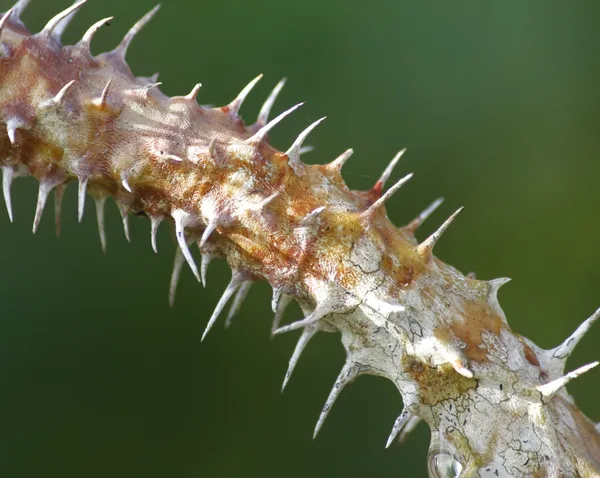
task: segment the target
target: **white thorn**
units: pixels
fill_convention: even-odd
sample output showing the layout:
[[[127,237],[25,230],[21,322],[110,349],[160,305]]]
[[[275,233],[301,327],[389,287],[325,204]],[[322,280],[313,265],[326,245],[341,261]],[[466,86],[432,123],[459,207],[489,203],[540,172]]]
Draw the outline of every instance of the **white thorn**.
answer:
[[[12,117],[6,121],[7,134],[8,134],[10,140],[13,145],[16,143],[16,129],[29,129],[29,125],[26,124],[25,121],[18,117]]]
[[[433,202],[414,219],[406,226],[403,228],[409,231],[414,233],[435,211],[443,202],[444,198],[442,197],[437,199]]]
[[[473,378],[473,372],[466,367],[461,359],[457,358],[453,360],[452,359],[451,364],[456,372],[463,376],[467,378]]]
[[[418,245],[417,250],[418,254],[425,260],[431,259],[433,249],[435,245],[444,232],[446,231],[458,214],[462,211],[463,207],[461,207],[454,213],[432,234],[424,241]]]
[[[275,101],[281,90],[285,84],[288,79],[284,78],[280,80],[269,95],[261,108],[257,118],[256,125],[259,129],[264,126],[268,123],[268,118]]]
[[[30,2],[32,0],[18,0],[12,10],[13,10],[15,14],[15,18],[19,19]]]
[[[413,177],[413,173],[410,173],[398,181],[389,189],[376,201],[364,212],[365,216],[368,217],[373,214],[396,192],[408,181]]]
[[[120,212],[122,219],[124,234],[128,242],[131,242],[129,225],[128,216],[129,209],[126,205],[119,203],[117,203],[118,208]]]
[[[314,431],[313,440],[317,436],[328,414],[344,387],[355,379],[358,374],[354,365],[346,363],[339,374],[321,412]]]
[[[228,106],[229,110],[229,114],[233,116],[237,116],[240,109],[243,103],[250,92],[256,84],[264,75],[260,74],[255,78],[246,86],[242,90],[238,95]]]
[[[68,91],[73,85],[75,82],[75,80],[71,80],[71,81],[61,88],[61,89],[54,97],[49,100],[45,101],[40,104],[41,107],[58,106],[62,104]]]
[[[12,182],[15,176],[15,170],[10,166],[2,166],[3,178],[3,193],[6,206],[10,222],[13,223],[13,215],[11,195],[11,188]]]
[[[300,163],[300,150],[304,141],[311,132],[322,122],[327,118],[323,117],[313,123],[300,133],[290,148],[285,153],[288,157],[291,165],[294,165]]]
[[[69,16],[64,17],[62,21],[55,27],[54,31],[54,35],[56,39],[60,41],[61,38],[64,33],[64,32],[74,17],[77,12],[77,10],[72,12],[68,15]],[[74,6],[77,2],[77,0],[73,3]]]
[[[540,386],[535,387],[544,397],[549,399],[553,397],[558,391],[566,385],[572,380],[578,377],[584,373],[597,366],[600,362],[597,361],[583,366],[575,370],[570,372],[562,377]]]
[[[262,142],[272,128],[275,126],[287,116],[304,104],[305,103],[300,103],[285,111],[272,120],[267,124],[259,129],[256,133],[245,141],[246,144],[252,145],[256,145]]]
[[[413,415],[401,430],[398,437],[398,443],[402,443],[406,440],[408,436],[418,425],[421,421],[421,418],[415,415]]]
[[[132,190],[130,184],[129,186],[128,178],[121,176],[121,183],[124,188],[130,193],[132,193]]]
[[[199,243],[199,247],[203,247],[205,245],[209,238],[212,233],[218,226],[218,222],[215,218],[211,218],[204,231],[202,235]]]
[[[62,183],[57,186],[54,190],[54,196],[55,224],[55,228],[56,236],[59,237],[61,233],[61,219],[62,207],[64,192],[67,186],[67,183]]]
[[[163,219],[164,218],[156,216],[152,216],[150,217],[151,223],[151,242],[152,248],[156,254],[157,252],[158,254],[157,245],[157,234],[158,228]]]
[[[106,237],[105,226],[104,213],[105,209],[106,197],[95,198],[96,212],[97,222],[99,234],[100,241],[103,253],[106,253]]]
[[[151,83],[142,87],[138,90],[141,97],[146,100],[150,97],[149,96],[150,91],[162,85],[162,82],[154,82],[156,83]]]
[[[45,206],[48,196],[51,191],[58,183],[51,181],[47,181],[41,180],[39,186],[37,202],[32,231],[34,234],[37,231]]]
[[[121,57],[124,60],[129,47],[131,43],[134,38],[139,32],[152,18],[156,14],[160,7],[160,4],[158,4],[149,12],[142,17],[139,21],[135,23],[125,36],[121,42],[115,50]]]
[[[252,281],[246,281],[241,284],[236,293],[226,318],[225,325],[226,328],[230,326],[232,322],[234,317],[238,314],[241,307],[244,301],[247,296],[252,285]]]
[[[312,152],[315,148],[314,146],[310,145],[304,145],[306,146],[302,146],[299,151],[299,155],[301,156],[308,153]]]
[[[321,307],[317,304],[313,312],[303,319],[279,328],[274,332],[276,335],[284,333],[311,325],[317,322],[330,313],[334,312],[334,310],[327,306]]]
[[[174,304],[176,291],[180,276],[181,272],[185,259],[179,248],[176,251],[172,273],[170,282],[169,293],[169,306],[173,308]]]
[[[14,9],[14,7],[5,12],[4,14],[0,20],[0,36],[6,24]]]
[[[214,158],[215,157],[216,149],[217,138],[216,136],[212,138],[209,144],[208,149],[209,155]]]
[[[284,378],[281,391],[284,391],[290,379],[301,356],[308,343],[311,339],[317,332],[321,330],[318,323],[311,326],[307,326],[302,332],[301,336],[300,336],[293,353],[289,361],[289,365]]]
[[[352,155],[354,153],[353,149],[347,149],[346,151],[339,156],[333,161],[326,166],[331,167],[332,167],[339,171],[341,171],[341,170],[343,166]]]
[[[48,36],[52,36],[54,31],[65,18],[69,16],[87,2],[87,0],[81,0],[70,7],[61,12],[52,18],[45,26],[41,32],[41,34]],[[59,37],[55,36],[58,41]]]
[[[193,88],[189,94],[184,97],[187,100],[191,101],[195,101],[197,97],[199,91],[202,86],[202,84],[201,83],[197,83]]]
[[[203,341],[214,324],[225,306],[231,297],[236,291],[239,286],[241,285],[242,281],[239,274],[235,271],[232,271],[232,278],[219,301],[206,327],[202,336],[201,341]]]
[[[81,222],[83,217],[85,205],[85,201],[87,188],[88,178],[79,178],[78,191],[78,222],[82,223]]]
[[[280,299],[277,304],[273,321],[271,329],[271,338],[275,335],[277,329],[278,329],[283,318],[284,313],[288,305],[292,302],[293,298],[292,296],[283,293]]]
[[[211,255],[207,253],[201,253],[201,281],[203,286],[206,287],[207,272],[208,268],[209,265],[212,259]]]
[[[390,434],[387,440],[385,448],[389,448],[395,439],[398,434],[407,424],[410,420],[414,418],[414,415],[407,410],[403,409],[400,415],[396,419]]]
[[[322,206],[317,208],[316,208],[309,213],[300,220],[300,224],[304,226],[309,225],[315,221],[318,217],[326,208],[326,206]]]
[[[87,52],[90,53],[90,49],[92,40],[94,36],[99,29],[104,26],[108,26],[115,17],[107,17],[93,24],[85,33],[82,38],[77,45],[78,48]]]
[[[189,215],[184,210],[176,209],[171,214],[175,222],[176,234],[177,241],[182,252],[187,262],[198,281],[200,282],[201,280],[198,269],[195,263],[188,246],[185,235],[185,228]]]
[[[99,99],[95,100],[96,105],[100,106],[101,107],[106,105],[107,103],[107,98],[112,81],[112,78],[109,78],[103,90]]]
[[[497,299],[497,295],[500,288],[504,285],[511,281],[511,279],[506,277],[502,277],[504,278],[498,278],[487,281],[487,283],[489,287],[489,291],[488,296],[491,296]]]
[[[580,341],[600,316],[600,309],[597,309],[594,314],[584,321],[563,343],[551,350],[551,358],[566,362],[568,357],[573,351]]]
[[[382,188],[389,179],[395,167],[407,149],[402,149],[396,154],[387,167],[376,184],[376,188],[378,185]]]
[[[271,308],[274,313],[277,311],[278,305],[283,293],[283,288],[276,286],[272,286],[273,291],[272,292]]]

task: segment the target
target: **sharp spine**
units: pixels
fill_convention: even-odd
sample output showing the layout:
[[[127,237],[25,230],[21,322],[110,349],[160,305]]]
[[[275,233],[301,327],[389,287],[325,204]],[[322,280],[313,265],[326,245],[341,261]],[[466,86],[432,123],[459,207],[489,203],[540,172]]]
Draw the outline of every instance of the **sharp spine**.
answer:
[[[398,443],[404,443],[410,433],[415,429],[422,419],[414,414],[404,426],[401,430],[398,437]]]
[[[355,365],[347,362],[338,376],[321,412],[314,431],[313,440],[317,436],[328,414],[344,387],[355,379],[358,375]]]
[[[398,417],[397,419],[396,419],[390,434],[387,440],[385,448],[389,448],[398,435],[404,428],[415,416],[411,413],[405,408]]]
[[[414,176],[412,172],[401,179],[397,182],[389,189],[376,201],[363,213],[365,217],[370,217],[377,212],[392,195],[396,192],[407,182]]]
[[[195,101],[202,85],[201,83],[197,83],[193,88],[189,94],[183,98],[189,101]]]
[[[207,253],[202,253],[201,251],[201,280],[203,287],[206,287],[207,273],[208,267],[212,259],[212,255]]]
[[[340,172],[343,166],[347,161],[353,154],[354,150],[350,148],[340,155],[333,161],[326,166],[329,168],[334,169]]]
[[[4,28],[14,9],[14,7],[5,12],[4,14],[0,20],[0,35],[1,37]]]
[[[592,363],[585,365],[561,377],[543,385],[535,387],[536,390],[541,393],[543,397],[547,399],[551,399],[557,392],[568,384],[572,380],[578,377],[584,373],[597,366],[600,362],[597,361]]]
[[[273,89],[262,106],[260,110],[258,115],[257,120],[254,126],[259,129],[266,125],[272,108],[275,102],[277,97],[285,84],[287,80],[284,76],[277,84]]]
[[[58,238],[61,234],[61,221],[62,207],[64,192],[67,186],[67,182],[57,185],[54,191],[54,195],[55,199],[54,203],[55,213],[55,229],[56,235]]]
[[[234,270],[232,272],[232,278],[219,301],[203,333],[201,340],[202,342],[204,340],[219,316],[225,306],[231,297],[236,291],[243,281],[240,273]]]
[[[13,181],[15,177],[15,170],[10,166],[2,166],[3,178],[3,193],[6,206],[10,222],[13,223],[13,215],[11,195],[11,186]]]
[[[462,211],[463,207],[461,207],[454,213],[432,234],[424,241],[418,245],[417,250],[418,254],[422,257],[422,259],[427,261],[431,259],[432,255],[432,251],[435,245],[444,232],[446,231],[458,214]]]
[[[385,184],[389,179],[395,167],[406,151],[406,149],[402,149],[396,154],[384,171],[380,178],[377,182],[374,188],[382,191]]]
[[[326,307],[321,307],[317,305],[312,313],[303,319],[292,323],[288,325],[278,328],[274,333],[277,335],[308,326],[313,324],[317,322],[327,315],[333,312],[332,308]]]
[[[278,329],[283,318],[284,313],[286,309],[293,299],[293,296],[285,294],[282,294],[277,304],[273,321],[271,329],[271,339],[276,333],[277,329]]]
[[[163,221],[163,217],[154,216],[150,216],[151,224],[151,242],[152,248],[155,253],[158,253],[157,244],[157,232],[161,222]]]
[[[191,254],[185,236],[185,226],[189,215],[184,210],[173,210],[172,214],[171,214],[175,222],[176,236],[179,246],[187,262],[198,281],[200,282],[201,280],[198,269]]]
[[[100,241],[103,253],[106,253],[106,246],[107,244],[106,239],[105,224],[104,215],[106,200],[106,196],[95,198],[96,212],[97,222],[99,234]]]
[[[299,155],[301,156],[307,154],[311,152],[315,149],[315,147],[311,145],[304,145],[306,146],[302,146],[299,150]]]
[[[305,103],[300,103],[285,111],[272,120],[264,126],[259,129],[256,133],[244,142],[250,145],[256,145],[261,143],[265,138],[271,129],[275,126],[286,117]]]
[[[129,224],[128,216],[129,210],[128,206],[125,205],[120,203],[117,203],[118,208],[120,212],[122,219],[123,227],[125,236],[127,241],[131,243]]]
[[[153,17],[157,13],[160,8],[160,4],[157,4],[151,11],[146,14],[132,26],[121,42],[114,51],[116,53],[124,60],[128,49],[131,43],[134,38],[140,31]]]
[[[300,336],[293,353],[289,361],[289,365],[284,378],[281,391],[284,391],[290,379],[301,356],[307,345],[314,335],[321,330],[321,328],[318,323],[313,325],[305,327]]]
[[[174,306],[176,291],[182,269],[185,259],[180,249],[176,249],[176,251],[172,273],[170,281],[169,296],[169,306],[172,307]]]
[[[62,36],[64,32],[71,22],[75,16],[78,10],[75,10],[65,17],[63,19],[54,29],[54,37],[59,41],[61,41]],[[73,5],[77,4],[77,0],[73,1]]]
[[[225,327],[228,328],[231,324],[235,316],[237,316],[242,305],[247,296],[252,285],[252,281],[246,281],[241,284],[236,293],[234,297],[233,302],[229,310],[225,323]]]
[[[263,74],[259,74],[257,77],[252,80],[249,84],[244,87],[238,95],[228,106],[228,111],[230,115],[237,117],[240,109],[243,103],[248,95],[254,87],[263,76]]]
[[[296,165],[301,164],[300,155],[300,150],[304,141],[311,132],[322,122],[327,118],[323,117],[309,125],[306,129],[301,132],[292,145],[285,153],[288,156],[290,164],[292,167]]]
[[[17,2],[12,9],[15,14],[15,18],[17,18],[20,22],[20,18],[26,8],[30,2],[32,0],[18,0]]]
[[[39,226],[41,219],[47,200],[49,194],[52,190],[58,183],[53,181],[49,181],[41,180],[39,186],[37,202],[32,231],[35,234]]]
[[[45,26],[42,30],[40,34],[49,37],[54,37],[58,41],[60,40],[59,36],[56,34],[55,30],[64,20],[81,7],[88,1],[86,0],[81,0],[70,7],[61,12],[52,18]],[[62,33],[60,29],[57,32]]]
[[[87,191],[88,178],[86,177],[84,178],[79,178],[78,191],[78,222],[82,222],[83,215],[84,213],[86,193]]]
[[[100,28],[104,26],[108,26],[115,17],[107,17],[93,24],[85,33],[82,38],[77,45],[80,50],[85,52],[91,54],[91,43],[94,36]]]
[[[440,197],[434,201],[404,228],[404,229],[413,233],[431,216],[444,201],[444,197]]]
[[[13,145],[16,143],[16,130],[19,129],[25,129],[23,130],[29,129],[30,126],[22,119],[19,117],[11,117],[6,122],[7,132],[9,139]]]
[[[579,326],[564,342],[550,351],[552,358],[561,362],[561,373],[564,368],[567,358],[571,355],[575,348],[584,336],[600,316],[600,309],[597,309],[592,315],[581,324]]]

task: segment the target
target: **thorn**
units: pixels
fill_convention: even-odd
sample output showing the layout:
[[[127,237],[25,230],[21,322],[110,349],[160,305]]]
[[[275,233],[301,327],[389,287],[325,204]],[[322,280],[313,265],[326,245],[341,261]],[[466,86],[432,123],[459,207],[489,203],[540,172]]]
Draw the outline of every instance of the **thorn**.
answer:
[[[389,189],[363,213],[363,217],[368,218],[372,217],[384,204],[392,195],[396,192],[407,182],[414,176],[412,172],[401,179],[397,182]]]
[[[258,130],[254,135],[249,138],[245,140],[245,143],[251,145],[257,145],[261,143],[265,138],[271,129],[275,126],[287,116],[304,104],[305,103],[300,103],[285,111],[265,125]]]
[[[180,209],[176,209],[171,214],[175,222],[176,234],[178,244],[187,262],[198,281],[200,282],[201,280],[198,270],[187,244],[185,236],[185,227],[189,218],[189,214]]]
[[[313,436],[313,440],[317,436],[328,414],[344,387],[355,379],[358,375],[358,374],[354,365],[346,363],[338,376],[322,410],[316,425]]]
[[[454,213],[431,235],[417,247],[417,251],[423,260],[427,261],[431,259],[432,255],[432,251],[435,245],[444,232],[446,231],[458,214],[462,211],[463,207],[461,207]]]
[[[128,218],[128,214],[129,210],[128,206],[125,205],[117,202],[117,205],[121,215],[123,224],[124,234],[126,238],[127,242],[131,243],[130,232]]]
[[[390,434],[387,440],[385,448],[389,448],[399,433],[415,416],[406,409],[403,409],[400,415],[396,419]]]
[[[280,299],[277,304],[273,321],[271,329],[271,339],[275,334],[277,329],[278,329],[283,318],[284,313],[289,304],[292,302],[293,298],[292,296],[283,293]]]
[[[285,77],[281,80],[280,80],[271,92],[262,106],[259,113],[256,121],[255,126],[259,129],[267,124],[269,115],[277,97],[285,84],[287,80]]]
[[[488,296],[492,296],[496,298],[498,292],[501,287],[511,281],[511,279],[509,278],[503,277],[505,278],[498,278],[487,281],[489,289]]]
[[[232,278],[226,289],[223,294],[218,303],[208,323],[202,336],[201,341],[205,339],[208,333],[216,321],[221,312],[231,297],[236,291],[243,281],[241,274],[234,270],[232,273]]]
[[[290,148],[284,153],[288,156],[290,164],[292,167],[297,164],[301,164],[300,155],[300,150],[304,141],[311,132],[322,122],[327,118],[323,117],[313,123],[300,133]]]
[[[313,312],[303,319],[279,328],[273,332],[277,335],[308,326],[313,324],[317,322],[330,313],[335,312],[329,307],[321,307],[317,304]]]
[[[88,0],[81,0],[70,7],[61,12],[55,16],[47,23],[43,29],[40,34],[49,37],[53,36],[58,42],[61,38],[53,32],[58,27],[60,23],[85,4]],[[59,28],[59,33],[63,33],[62,32]]]
[[[211,255],[207,253],[201,253],[201,280],[203,287],[206,287],[206,280],[208,267],[212,259]]]
[[[195,101],[197,97],[199,91],[202,85],[201,83],[197,83],[193,88],[189,94],[184,97],[186,100],[191,101]]]
[[[323,206],[316,208],[309,213],[300,220],[300,224],[304,226],[309,225],[316,219],[317,219],[320,214],[326,209],[326,206]]]
[[[451,362],[451,364],[456,372],[463,376],[467,378],[473,378],[473,372],[468,369],[464,364],[461,359],[457,358]]]
[[[398,439],[399,444],[404,443],[408,436],[418,425],[421,421],[421,418],[415,415],[410,418],[409,420],[401,430]]]
[[[185,259],[180,249],[177,249],[176,251],[172,273],[170,282],[169,295],[169,306],[172,307],[174,306],[175,298],[176,291],[181,272]]]
[[[32,0],[18,0],[14,7],[11,9],[13,10],[15,14],[15,18],[19,19],[30,2]]]
[[[385,184],[389,179],[395,167],[403,155],[406,151],[406,149],[402,149],[396,154],[387,167],[384,171],[380,178],[375,185],[373,189],[377,190],[381,193]]]
[[[246,281],[240,285],[236,293],[226,319],[225,324],[226,328],[230,327],[234,317],[238,314],[241,307],[252,285],[252,281]]]
[[[25,121],[18,117],[12,117],[6,121],[7,133],[12,144],[14,145],[16,142],[16,129],[29,129],[30,127]]]
[[[326,166],[329,168],[334,169],[340,172],[343,166],[346,162],[352,155],[354,152],[352,148],[348,149],[333,161]]]
[[[37,203],[36,208],[33,225],[32,232],[35,234],[38,228],[45,206],[47,199],[49,194],[52,190],[58,183],[53,181],[47,181],[41,180],[39,186]]]
[[[132,190],[130,184],[129,186],[128,178],[121,176],[121,182],[123,187],[130,193],[132,193]]]
[[[237,116],[242,105],[249,93],[263,76],[263,74],[260,74],[255,78],[246,86],[242,90],[238,95],[228,106],[228,113],[232,116]]]
[[[576,346],[600,316],[600,309],[597,309],[594,314],[584,321],[563,343],[551,350],[552,354],[552,358],[565,362],[567,358],[574,350]]]
[[[63,102],[68,90],[72,87],[76,80],[72,80],[61,88],[61,90],[51,99],[42,103],[40,106],[60,106]]]
[[[14,7],[5,12],[4,14],[0,20],[0,37],[4,28],[14,9]]]
[[[54,30],[54,36],[56,39],[60,41],[63,34],[66,29],[75,16],[77,12],[77,11],[78,10],[74,11],[63,19]],[[74,6],[77,2],[77,0],[74,1],[73,4]]]
[[[150,91],[162,85],[162,82],[154,82],[156,83],[151,83],[147,85],[140,88],[139,91],[140,96],[145,100],[148,100]]]
[[[158,4],[149,12],[145,15],[137,22],[133,26],[128,32],[125,36],[121,42],[114,51],[116,53],[124,60],[128,49],[131,43],[134,38],[140,31],[152,18],[158,11],[160,7],[160,4]]]
[[[87,189],[88,177],[84,178],[79,178],[78,191],[78,222],[82,222],[84,212],[86,193]]]
[[[209,154],[213,159],[215,158],[216,148],[217,138],[216,136],[212,138],[209,144],[208,149]]]
[[[272,286],[273,291],[272,294],[271,307],[273,312],[276,313],[280,299],[281,299],[283,291],[283,288],[281,287]]]
[[[76,46],[80,51],[84,51],[89,54],[91,54],[91,43],[94,36],[101,27],[110,25],[110,23],[115,17],[107,17],[93,24],[85,33],[81,39]]]
[[[95,99],[93,102],[96,106],[102,108],[106,106],[107,104],[107,98],[112,81],[112,78],[109,78],[99,98]]]
[[[414,219],[407,225],[403,229],[409,232],[413,233],[428,219],[443,202],[445,198],[441,197],[433,202]]]
[[[55,201],[54,200],[55,220],[55,226],[56,236],[60,238],[61,232],[61,219],[62,207],[64,192],[67,186],[67,182],[57,185],[54,191],[54,195]]]
[[[315,149],[315,147],[310,145],[305,145],[307,146],[302,146],[299,151],[299,155],[301,156],[311,152]]]
[[[13,215],[11,195],[11,188],[12,182],[15,176],[15,170],[10,166],[2,166],[3,180],[3,193],[6,206],[10,222],[13,223]]]
[[[158,253],[157,246],[157,234],[158,228],[163,219],[162,217],[154,216],[150,216],[151,224],[151,242],[152,248],[155,253]]]
[[[583,366],[575,370],[570,372],[562,377],[540,386],[534,388],[541,393],[545,398],[549,399],[553,397],[559,390],[565,386],[572,380],[578,377],[584,373],[597,366],[600,362],[597,361]]]
[[[287,369],[281,389],[282,393],[285,389],[293,373],[301,355],[308,343],[315,334],[321,330],[320,324],[316,324],[311,326],[307,326],[303,331],[297,343],[294,351],[289,361],[288,369]]]
[[[105,209],[106,197],[100,197],[95,199],[96,211],[97,223],[99,232],[99,236],[102,249],[103,253],[106,253],[106,237],[105,226],[104,213]]]
[[[211,217],[202,235],[199,243],[199,247],[203,247],[205,245],[209,238],[212,233],[219,226],[217,218]]]

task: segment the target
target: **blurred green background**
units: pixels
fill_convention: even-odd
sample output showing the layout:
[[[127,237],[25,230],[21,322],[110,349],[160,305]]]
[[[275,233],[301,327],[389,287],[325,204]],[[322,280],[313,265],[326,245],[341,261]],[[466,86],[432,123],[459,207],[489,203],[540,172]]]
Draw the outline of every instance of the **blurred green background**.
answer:
[[[290,78],[276,105],[277,112],[303,99],[309,103],[272,133],[272,142],[284,150],[305,126],[326,113],[328,119],[308,140],[317,150],[304,158],[308,162],[328,162],[349,146],[356,150],[343,172],[351,188],[369,188],[398,149],[409,148],[394,177],[414,171],[417,176],[395,196],[387,210],[396,224],[404,224],[438,195],[447,201],[421,231],[423,238],[460,204],[467,207],[436,249],[438,256],[465,272],[476,271],[479,278],[513,277],[500,297],[512,327],[545,348],[556,345],[600,305],[600,197],[597,190],[600,177],[600,2],[508,1],[499,2],[383,1],[164,0],[161,12],[133,43],[127,57],[136,75],[149,75],[160,70],[164,93],[185,94],[201,80],[200,103],[226,104],[260,71],[266,75],[241,110],[250,123],[273,85],[284,75]],[[317,416],[344,359],[338,336],[323,333],[310,344],[283,397],[279,388],[298,333],[270,339],[270,288],[263,284],[256,285],[233,327],[225,331],[222,318],[202,346],[199,337],[230,275],[223,263],[211,265],[207,290],[203,290],[185,268],[173,310],[168,307],[167,295],[174,245],[164,225],[160,232],[158,257],[150,249],[148,220],[132,218],[133,245],[125,242],[115,204],[108,206],[108,253],[101,254],[91,200],[82,225],[77,225],[75,187],[67,190],[62,239],[54,238],[52,207],[48,207],[37,235],[30,234],[37,186],[31,178],[14,184],[15,225],[1,212],[0,360],[0,476],[5,477],[289,477],[373,476],[424,477],[429,430],[422,424],[404,446],[384,450],[385,440],[403,404],[391,383],[370,377],[361,378],[343,393],[316,441],[311,438]],[[84,6],[64,38],[73,44],[94,21],[113,14],[116,20],[94,40],[95,53],[112,48],[137,18],[153,6],[152,0],[95,0]],[[599,421],[600,372],[592,371],[568,387],[584,412]],[[23,18],[34,32],[70,1],[34,1]],[[569,362],[571,368],[599,358],[600,329],[594,329]],[[286,319],[299,318],[299,308],[291,307]]]

